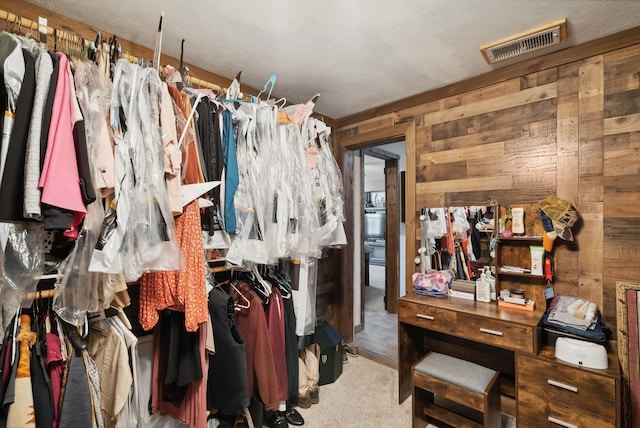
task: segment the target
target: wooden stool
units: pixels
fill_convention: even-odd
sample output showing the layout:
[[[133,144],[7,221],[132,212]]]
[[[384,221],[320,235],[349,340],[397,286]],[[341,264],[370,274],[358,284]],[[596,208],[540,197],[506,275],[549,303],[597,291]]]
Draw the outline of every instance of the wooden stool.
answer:
[[[435,419],[455,427],[501,427],[499,372],[458,358],[434,352],[430,352],[414,366],[412,371],[413,411],[413,428],[424,427],[425,416]]]

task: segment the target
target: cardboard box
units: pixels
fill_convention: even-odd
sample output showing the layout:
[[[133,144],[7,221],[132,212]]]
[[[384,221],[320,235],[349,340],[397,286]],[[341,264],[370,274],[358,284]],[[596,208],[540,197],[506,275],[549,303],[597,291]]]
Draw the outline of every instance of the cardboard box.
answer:
[[[344,341],[340,333],[332,326],[327,322],[322,320],[317,323],[314,335],[314,340],[320,347],[320,356],[319,360],[320,374],[319,385],[332,383],[342,374],[343,364]]]
[[[522,304],[507,302],[503,300],[501,299],[503,298],[498,298],[498,306],[501,308],[508,308],[529,311],[534,311],[535,307],[535,301],[529,300],[528,300],[526,304]]]

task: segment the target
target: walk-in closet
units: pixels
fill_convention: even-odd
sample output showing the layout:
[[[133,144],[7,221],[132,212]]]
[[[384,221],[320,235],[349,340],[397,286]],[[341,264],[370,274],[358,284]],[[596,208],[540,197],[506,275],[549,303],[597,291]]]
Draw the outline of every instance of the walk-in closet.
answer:
[[[639,267],[640,193],[640,2],[631,0],[503,0],[322,2],[278,1],[205,2],[62,0],[3,0],[0,5],[0,398],[0,428],[274,428],[491,426],[640,427]]]

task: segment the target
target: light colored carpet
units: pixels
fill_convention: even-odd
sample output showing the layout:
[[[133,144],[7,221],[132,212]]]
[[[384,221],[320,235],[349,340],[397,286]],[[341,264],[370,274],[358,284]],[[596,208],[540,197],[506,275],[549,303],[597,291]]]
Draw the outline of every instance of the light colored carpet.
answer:
[[[373,427],[411,427],[411,398],[407,399],[404,403],[398,405],[398,375],[396,370],[361,356],[356,358],[350,357],[348,363],[344,364],[342,374],[334,383],[320,386],[320,402],[307,409],[297,408],[305,420],[305,428],[325,428],[332,427],[350,428]]]
[[[401,404],[398,404],[398,375],[396,370],[362,356],[356,357],[349,356],[347,363],[343,364],[343,372],[334,383],[320,386],[320,402],[307,409],[297,408],[305,420],[304,428],[351,428],[374,427],[403,428],[412,426],[411,411],[412,402],[410,397]],[[503,414],[502,428],[515,428],[515,418]],[[426,428],[438,428],[437,425],[429,424]]]

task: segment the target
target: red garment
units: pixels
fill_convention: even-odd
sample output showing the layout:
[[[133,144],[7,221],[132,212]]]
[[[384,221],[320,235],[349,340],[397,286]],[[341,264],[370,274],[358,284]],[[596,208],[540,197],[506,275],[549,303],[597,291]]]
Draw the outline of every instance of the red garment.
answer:
[[[156,271],[143,274],[140,280],[140,303],[139,316],[142,327],[146,330],[151,330],[157,323],[159,318],[158,311],[168,309],[185,312],[185,323],[186,331],[193,332],[198,330],[199,325],[208,321],[208,298],[205,281],[205,265],[204,250],[202,241],[200,216],[197,199],[186,206],[183,214],[175,220],[176,237],[184,262],[184,269],[177,271]]]
[[[245,347],[247,362],[247,372],[249,396],[252,396],[256,388],[267,412],[278,410],[279,404],[279,393],[272,348],[265,315],[262,305],[262,301],[246,283],[238,282],[236,285],[238,289],[250,302],[250,308],[241,308],[236,314],[238,326],[245,341]],[[239,300],[239,295],[233,297]]]
[[[55,333],[46,333],[45,337],[47,348],[46,364],[50,376],[54,409],[54,428],[58,427],[59,415],[59,404],[61,392],[61,387],[63,374],[64,362],[62,357],[61,342],[59,336]]]
[[[166,402],[162,400],[162,380],[159,374],[159,369],[160,353],[165,351],[161,349],[159,338],[154,335],[154,357],[152,371],[152,398],[151,409],[152,413],[159,413],[164,416],[169,416],[182,422],[194,428],[207,428],[206,387],[207,386],[208,366],[205,349],[206,343],[206,324],[202,324],[199,329],[199,347],[203,377],[199,380],[193,381],[189,384],[185,397],[180,407],[176,407],[170,402]]]
[[[274,360],[277,379],[278,393],[278,397],[280,401],[286,401],[288,398],[288,375],[286,362],[285,347],[284,314],[284,305],[280,291],[274,287],[266,310],[267,322],[271,343]]]

